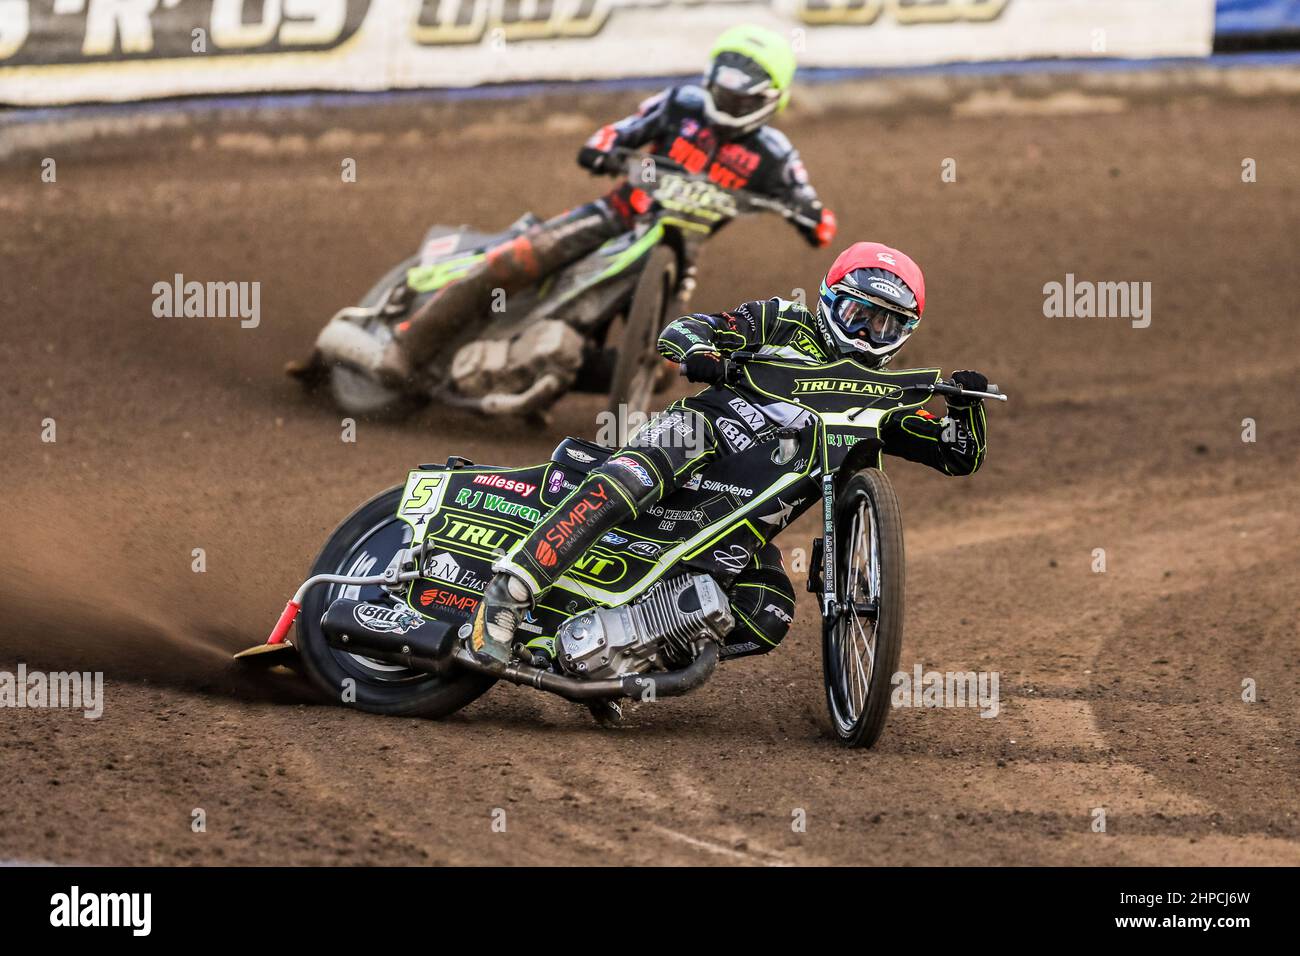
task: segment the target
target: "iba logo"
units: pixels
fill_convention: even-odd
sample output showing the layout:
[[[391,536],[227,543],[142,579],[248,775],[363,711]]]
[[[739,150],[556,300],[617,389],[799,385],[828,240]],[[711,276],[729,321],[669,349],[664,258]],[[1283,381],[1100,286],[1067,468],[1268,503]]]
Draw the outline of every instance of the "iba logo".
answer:
[[[904,392],[896,386],[876,382],[848,379],[828,379],[796,379],[795,394],[803,394],[821,392],[847,393],[887,398],[899,398]]]

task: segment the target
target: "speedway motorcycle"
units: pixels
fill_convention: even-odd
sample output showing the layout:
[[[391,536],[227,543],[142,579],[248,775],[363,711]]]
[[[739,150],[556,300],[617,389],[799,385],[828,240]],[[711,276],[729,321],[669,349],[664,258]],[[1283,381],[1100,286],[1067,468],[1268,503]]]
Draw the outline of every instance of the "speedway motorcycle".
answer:
[[[665,158],[619,148],[609,165],[611,174],[625,176],[654,199],[650,217],[511,299],[509,311],[470,317],[403,392],[381,382],[373,370],[396,325],[415,313],[431,296],[481,262],[491,249],[518,236],[540,221],[528,212],[503,232],[492,234],[437,224],[427,231],[419,251],[386,274],[356,306],[340,309],[319,334],[309,362],[291,364],[289,371],[310,388],[326,384],[337,406],[349,414],[400,419],[432,400],[492,415],[538,415],[569,391],[608,392],[610,410],[645,413],[657,384],[667,384],[655,345],[670,308],[684,306],[695,284],[696,262],[703,243],[719,228],[744,213],[772,212],[805,225],[816,225],[781,203],[746,191],[725,189]]]
[[[565,438],[547,462],[524,467],[480,466],[458,457],[412,469],[404,482],[363,504],[334,531],[265,643],[237,656],[270,664],[296,654],[312,682],[325,693],[363,711],[440,717],[461,709],[502,679],[587,704],[600,721],[617,719],[619,700],[677,696],[699,687],[731,650],[721,640],[734,626],[730,587],[755,552],[806,510],[821,506],[821,532],[811,547],[807,588],[819,597],[825,694],[835,735],[849,746],[872,746],[886,723],[891,679],[901,650],[904,608],[903,522],[893,487],[882,468],[881,423],[891,414],[920,406],[934,394],[980,396],[1006,401],[996,388],[973,393],[941,379],[939,369],[872,371],[850,360],[818,366],[740,352],[728,361],[728,375],[739,394],[731,408],[764,430],[751,446],[716,461],[687,484],[595,543],[523,619],[517,638],[554,637],[556,657],[540,668],[522,642],[508,665],[482,663],[466,645],[493,563],[614,450],[581,439]]]

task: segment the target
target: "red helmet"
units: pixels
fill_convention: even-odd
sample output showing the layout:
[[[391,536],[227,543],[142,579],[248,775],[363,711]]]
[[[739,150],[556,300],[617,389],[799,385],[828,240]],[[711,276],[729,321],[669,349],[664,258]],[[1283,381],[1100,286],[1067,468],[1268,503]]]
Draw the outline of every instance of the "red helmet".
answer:
[[[823,337],[828,347],[874,368],[886,365],[919,324],[923,312],[925,295],[923,274],[915,262],[899,250],[875,242],[858,242],[844,250],[834,261],[821,286],[818,315]]]

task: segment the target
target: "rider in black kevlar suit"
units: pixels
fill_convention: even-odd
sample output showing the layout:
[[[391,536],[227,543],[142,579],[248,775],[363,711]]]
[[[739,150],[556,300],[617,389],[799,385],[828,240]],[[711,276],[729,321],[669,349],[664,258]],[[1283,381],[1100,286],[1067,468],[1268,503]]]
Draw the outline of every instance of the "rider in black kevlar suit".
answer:
[[[774,426],[798,426],[806,411],[787,403],[761,404],[759,399],[725,383],[723,355],[741,350],[817,366],[851,357],[874,369],[887,365],[920,322],[924,306],[924,278],[916,264],[902,252],[877,243],[859,242],[839,255],[823,282],[817,313],[780,298],[748,302],[727,313],[686,315],[667,326],[658,342],[660,353],[684,366],[688,379],[711,386],[668,407],[593,472],[492,568],[496,571],[474,622],[474,647],[482,640],[480,655],[506,662],[517,625],[531,605],[592,545],[610,529],[639,514],[693,478],[719,456],[747,449]],[[885,453],[928,465],[953,477],[973,474],[982,464],[986,443],[986,419],[980,399],[947,397],[948,415],[941,420],[920,409],[887,418],[879,431]],[[775,544],[767,544],[735,581],[736,628],[723,642],[732,654],[768,650],[781,642],[793,618],[794,593]],[[986,391],[987,379],[979,372],[957,371],[952,380],[967,390]],[[736,407],[739,402],[762,419],[757,429]]]

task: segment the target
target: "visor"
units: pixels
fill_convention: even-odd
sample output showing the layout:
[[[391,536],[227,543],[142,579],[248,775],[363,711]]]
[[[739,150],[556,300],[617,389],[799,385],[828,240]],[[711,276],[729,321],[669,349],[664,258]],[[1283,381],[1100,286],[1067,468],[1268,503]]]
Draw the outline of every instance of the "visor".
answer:
[[[770,80],[765,76],[755,76],[736,66],[720,63],[715,65],[708,79],[708,91],[717,110],[735,118],[743,118],[763,109],[779,99],[781,92],[770,85]]]
[[[721,112],[736,118],[746,117],[761,110],[773,101],[776,91],[768,91],[753,93],[731,90],[715,85],[709,88],[715,108]]]

